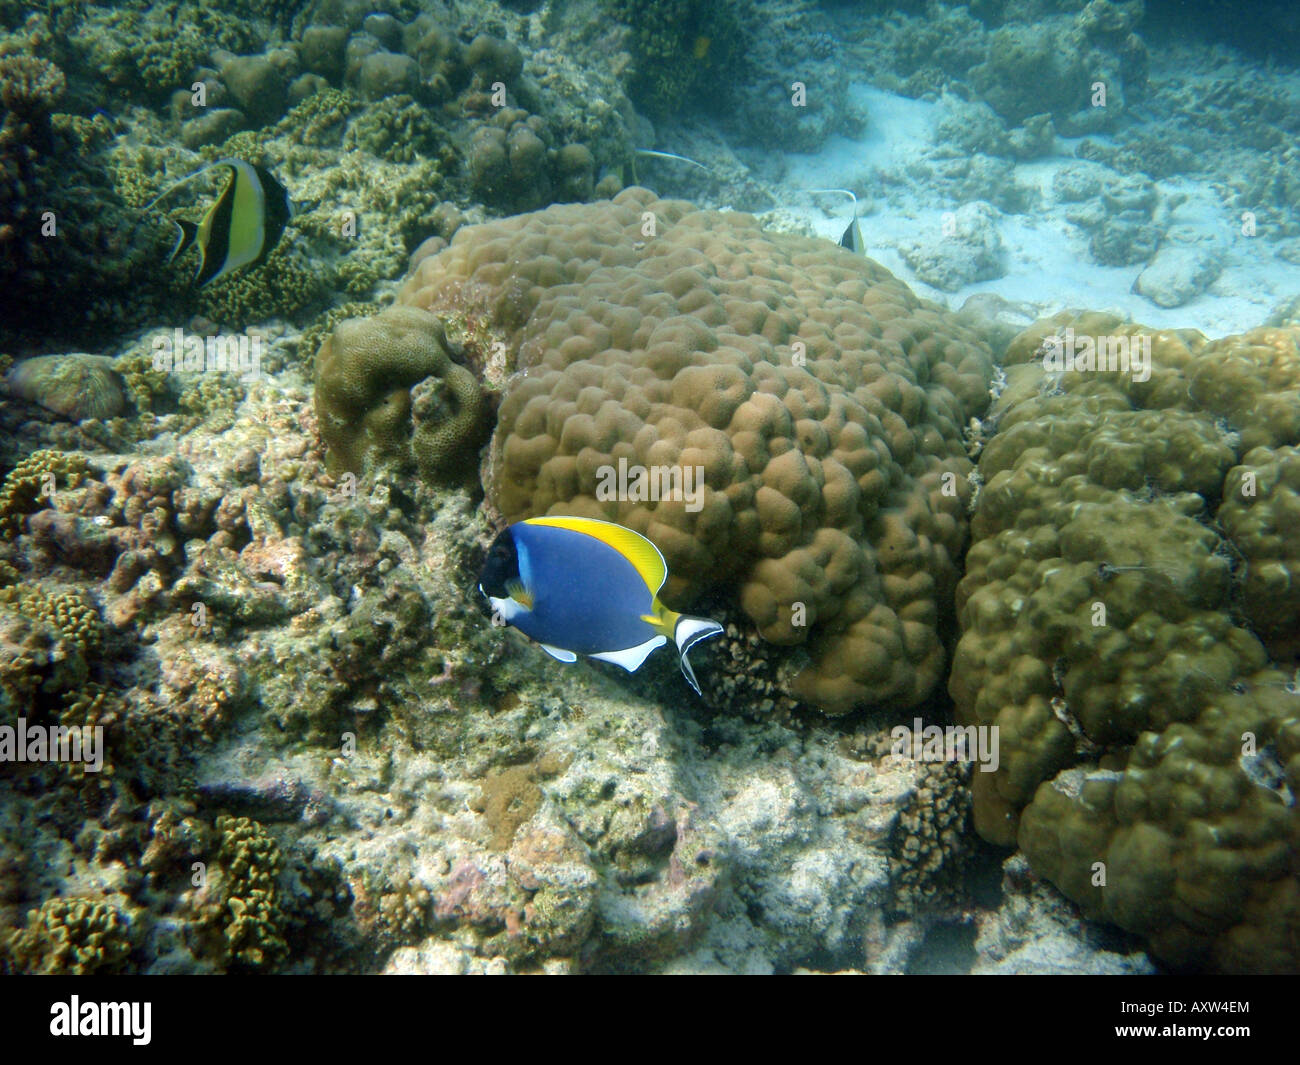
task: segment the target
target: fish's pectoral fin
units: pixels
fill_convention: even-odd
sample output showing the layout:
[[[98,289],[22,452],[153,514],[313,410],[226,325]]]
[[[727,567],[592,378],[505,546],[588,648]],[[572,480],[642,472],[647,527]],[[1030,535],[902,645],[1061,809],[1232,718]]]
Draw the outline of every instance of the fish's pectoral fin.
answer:
[[[619,665],[630,673],[636,671],[653,651],[667,642],[667,638],[662,635],[657,635],[642,644],[620,650],[596,653],[589,657]]]
[[[545,644],[540,644],[543,650],[556,660],[567,664],[571,664],[577,661],[577,656],[573,652]]]
[[[505,588],[510,598],[527,610],[532,610],[534,605],[534,597],[521,580],[513,579],[506,583]]]

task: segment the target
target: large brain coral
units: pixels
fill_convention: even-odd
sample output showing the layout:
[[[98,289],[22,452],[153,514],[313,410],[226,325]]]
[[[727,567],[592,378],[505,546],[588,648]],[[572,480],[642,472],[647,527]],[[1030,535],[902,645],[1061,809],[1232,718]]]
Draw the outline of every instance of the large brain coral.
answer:
[[[1196,333],[1156,332],[1099,314],[1064,315],[1040,323],[1012,343],[1006,357],[1008,382],[993,412],[998,431],[980,458],[984,486],[972,524],[973,541],[957,596],[961,634],[949,684],[961,722],[999,728],[1000,764],[995,773],[974,773],[975,825],[988,840],[1019,844],[1033,865],[1089,913],[1148,936],[1154,952],[1175,966],[1238,971],[1300,971],[1300,698],[1284,642],[1260,642],[1294,625],[1296,562],[1295,444],[1300,441],[1300,329],[1269,329],[1211,342]],[[1116,370],[1064,367],[1044,338],[1071,330],[1080,344],[1150,352],[1148,360]]]
[[[703,211],[632,188],[608,202],[560,207],[459,230],[450,246],[418,263],[397,302],[466,322],[496,339],[515,375],[507,381],[491,451],[488,491],[507,521],[556,512],[615,520],[648,536],[664,551],[672,576],[665,594],[679,606],[706,588],[732,593],[763,637],[777,645],[806,645],[807,661],[792,683],[792,693],[835,714],[866,703],[912,704],[929,694],[945,667],[939,628],[964,544],[969,465],[961,431],[986,405],[992,363],[987,348],[944,310],[915,296],[884,268],[822,240],[764,232],[748,214]],[[639,499],[634,482],[638,465],[682,476],[680,498]],[[633,478],[620,499],[603,492],[621,462]],[[698,468],[702,486],[687,479]]]
[[[335,326],[317,353],[315,406],[332,468],[358,472],[368,454],[414,464],[427,479],[446,478],[464,466],[465,457],[481,444],[486,428],[486,412],[482,391],[470,370],[453,361],[442,323],[433,315],[400,306],[368,319],[348,319]]]

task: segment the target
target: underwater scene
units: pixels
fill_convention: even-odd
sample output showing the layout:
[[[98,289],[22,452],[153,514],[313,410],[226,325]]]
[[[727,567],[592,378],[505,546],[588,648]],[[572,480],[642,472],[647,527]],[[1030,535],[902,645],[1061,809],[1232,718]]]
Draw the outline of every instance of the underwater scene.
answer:
[[[1162,0],[0,0],[0,974],[1282,974],[1300,969],[1300,4]]]

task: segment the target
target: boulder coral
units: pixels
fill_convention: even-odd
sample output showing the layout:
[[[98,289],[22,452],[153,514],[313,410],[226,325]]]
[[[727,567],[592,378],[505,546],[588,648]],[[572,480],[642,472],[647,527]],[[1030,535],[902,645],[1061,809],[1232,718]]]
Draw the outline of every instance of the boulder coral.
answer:
[[[1272,328],[1212,341],[1192,331],[1155,331],[1105,315],[1066,313],[1031,326],[1006,352],[1007,383],[990,416],[998,430],[979,458],[984,485],[970,527],[973,541],[956,598],[962,631],[949,684],[960,723],[998,727],[1002,762],[995,773],[974,773],[974,825],[987,840],[1020,847],[1034,868],[1093,916],[1146,936],[1155,954],[1174,967],[1235,972],[1300,971],[1300,811],[1300,708],[1291,649],[1266,642],[1292,610],[1296,539],[1293,455],[1300,431],[1300,329]],[[1057,358],[1070,329],[1080,353],[1090,344],[1126,352],[1114,370]]]
[[[416,263],[397,303],[473,325],[514,373],[506,379],[485,482],[491,502],[507,522],[552,512],[618,521],[646,535],[664,551],[671,575],[665,594],[679,608],[710,586],[731,595],[768,643],[807,650],[791,689],[795,696],[835,714],[869,703],[913,704],[929,694],[945,668],[939,629],[964,544],[969,471],[961,431],[986,405],[992,360],[988,349],[952,316],[916,296],[884,268],[823,240],[764,232],[748,214],[704,211],[633,188],[604,203],[558,207],[458,231],[450,245]],[[641,467],[677,478],[675,493],[606,492],[617,470]],[[333,347],[318,360],[318,382],[329,385]],[[393,387],[375,374],[356,393]],[[331,442],[332,462],[355,462]],[[364,328],[385,330],[383,315]],[[352,439],[369,431],[357,421]]]
[[[369,319],[349,319],[339,323],[321,346],[316,363],[316,412],[333,468],[360,472],[367,455],[412,463],[426,479],[444,479],[457,472],[467,455],[471,455],[484,438],[486,407],[482,391],[471,370],[455,362],[441,322],[434,315],[409,307],[396,307]]]
[[[122,376],[117,372],[112,358],[81,353],[72,353],[65,355],[40,356],[23,360],[6,374],[5,385],[9,394],[45,408],[71,421],[112,418],[123,414],[127,408],[127,398]]]

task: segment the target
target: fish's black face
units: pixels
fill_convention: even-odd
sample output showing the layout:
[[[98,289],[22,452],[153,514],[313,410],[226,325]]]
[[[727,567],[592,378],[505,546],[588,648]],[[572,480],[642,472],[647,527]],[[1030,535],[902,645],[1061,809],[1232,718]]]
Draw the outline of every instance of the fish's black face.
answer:
[[[489,551],[478,583],[485,594],[494,598],[507,598],[506,583],[519,578],[518,558],[511,531],[507,529],[497,536]]]

